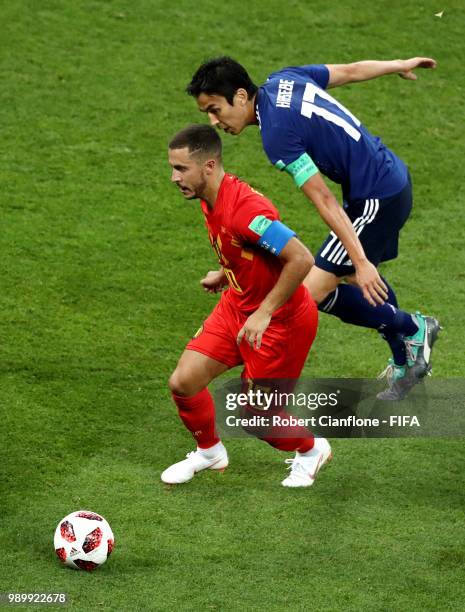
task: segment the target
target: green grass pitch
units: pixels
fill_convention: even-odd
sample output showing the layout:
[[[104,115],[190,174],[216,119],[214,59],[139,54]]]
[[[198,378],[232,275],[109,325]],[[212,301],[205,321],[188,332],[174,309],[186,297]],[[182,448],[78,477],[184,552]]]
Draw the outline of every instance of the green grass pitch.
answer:
[[[438,59],[437,72],[421,71],[415,84],[393,76],[336,90],[334,94],[408,163],[414,179],[415,209],[402,235],[400,257],[383,269],[406,310],[421,308],[440,317],[445,328],[434,354],[434,377],[464,377],[463,145],[465,141],[463,47],[465,12],[460,0],[380,2],[229,1],[105,0],[3,0],[0,7],[1,232],[0,353],[0,592],[67,592],[72,610],[361,611],[463,610],[465,598],[465,468],[463,440],[334,440],[334,459],[311,490],[287,491],[279,485],[286,470],[279,453],[255,440],[227,441],[232,466],[222,475],[206,472],[184,487],[166,488],[159,480],[161,470],[193,448],[167,392],[167,380],[185,344],[216,301],[199,290],[198,279],[216,265],[196,203],[185,202],[170,184],[165,144],[172,134],[188,123],[205,121],[183,90],[201,60],[228,53],[246,65],[257,82],[285,64],[332,63],[426,55]],[[262,151],[257,130],[248,129],[240,138],[224,137],[225,166],[274,199],[285,220],[314,252],[327,232],[324,224],[287,177],[273,170]],[[375,334],[321,316],[319,334],[304,370],[308,377],[376,377],[389,355]],[[82,507],[103,513],[115,532],[116,548],[110,561],[94,574],[66,570],[55,558],[51,539],[59,518]]]

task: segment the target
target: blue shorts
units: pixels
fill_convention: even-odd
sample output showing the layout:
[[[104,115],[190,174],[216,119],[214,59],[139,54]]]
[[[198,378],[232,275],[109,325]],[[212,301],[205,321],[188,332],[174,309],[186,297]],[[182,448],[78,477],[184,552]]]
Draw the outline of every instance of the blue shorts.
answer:
[[[412,187],[411,180],[409,175],[407,184],[401,192],[389,198],[384,199],[370,198],[363,200],[344,201],[344,210],[349,217],[362,245],[368,259],[376,266],[381,262],[397,258],[399,233],[410,214],[412,206]],[[354,273],[355,269],[346,251],[341,242],[332,231],[319,250],[315,260],[316,266],[339,277],[345,276]]]

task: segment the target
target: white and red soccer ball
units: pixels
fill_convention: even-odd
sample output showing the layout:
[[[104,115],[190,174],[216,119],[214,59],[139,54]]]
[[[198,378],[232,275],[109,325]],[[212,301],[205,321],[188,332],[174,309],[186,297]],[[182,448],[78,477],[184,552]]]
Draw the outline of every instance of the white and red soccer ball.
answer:
[[[82,510],[69,514],[60,521],[56,529],[54,537],[54,543],[56,554],[62,562],[70,567],[87,571],[92,571],[104,563],[111,553],[114,546],[114,537],[109,524],[101,515],[90,511]]]

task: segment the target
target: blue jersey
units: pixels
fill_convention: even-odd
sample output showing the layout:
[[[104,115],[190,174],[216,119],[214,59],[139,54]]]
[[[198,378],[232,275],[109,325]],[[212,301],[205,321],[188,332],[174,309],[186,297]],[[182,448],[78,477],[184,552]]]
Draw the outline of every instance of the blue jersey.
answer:
[[[264,150],[273,165],[292,174],[299,188],[318,170],[334,182],[341,184],[344,198],[348,201],[369,198],[388,198],[402,191],[407,182],[407,169],[403,161],[385,146],[379,138],[372,135],[352,113],[326,91],[329,78],[329,69],[324,65],[310,65],[299,67],[288,67],[270,75],[265,84],[260,87],[256,99],[256,109]]]

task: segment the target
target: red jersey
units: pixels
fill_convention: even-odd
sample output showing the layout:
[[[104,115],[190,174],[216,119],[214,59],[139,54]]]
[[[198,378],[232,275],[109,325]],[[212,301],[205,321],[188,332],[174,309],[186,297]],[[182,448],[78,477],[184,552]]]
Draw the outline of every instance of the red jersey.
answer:
[[[249,314],[257,309],[276,283],[282,270],[282,264],[277,257],[258,245],[261,235],[252,229],[258,225],[263,217],[271,221],[279,220],[279,213],[269,200],[233,175],[225,174],[212,210],[203,199],[201,205],[205,218],[210,240],[229,282],[228,297],[236,308],[245,313]],[[302,284],[284,305],[276,311],[273,316],[285,316],[305,299],[306,291]]]

